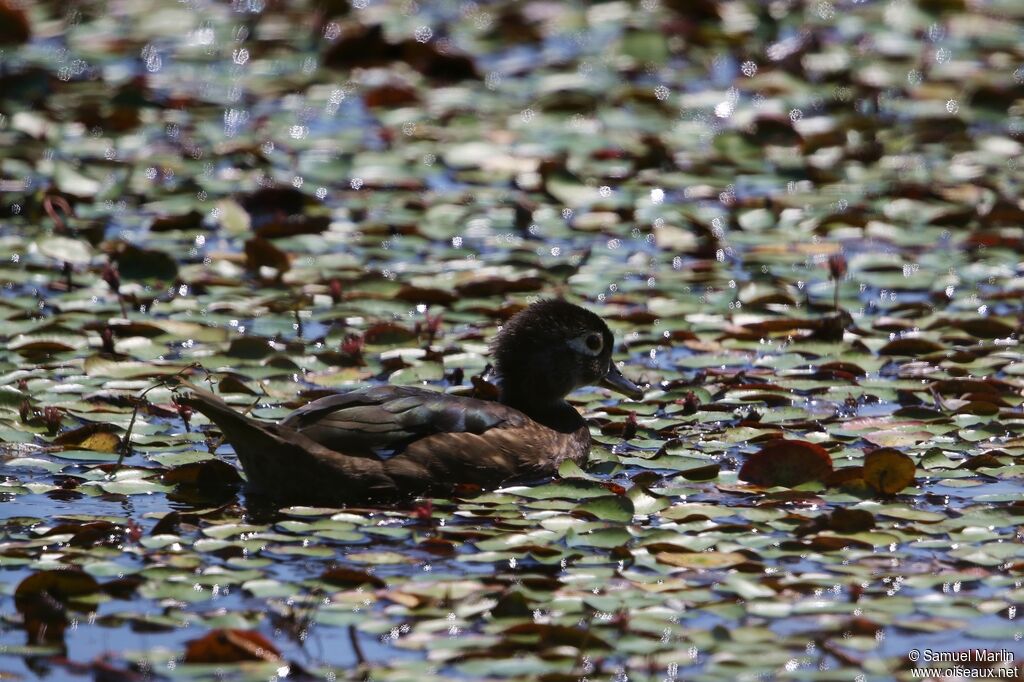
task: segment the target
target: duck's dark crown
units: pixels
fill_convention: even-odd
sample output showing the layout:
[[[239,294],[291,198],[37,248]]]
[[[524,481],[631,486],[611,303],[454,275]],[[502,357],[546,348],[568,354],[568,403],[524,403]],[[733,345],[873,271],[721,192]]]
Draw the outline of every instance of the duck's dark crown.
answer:
[[[607,326],[599,316],[581,307],[560,299],[547,299],[534,304],[515,315],[504,325],[492,343],[491,348],[501,387],[501,401],[531,415],[564,405],[564,398],[575,389],[601,380],[609,370],[614,339]]]

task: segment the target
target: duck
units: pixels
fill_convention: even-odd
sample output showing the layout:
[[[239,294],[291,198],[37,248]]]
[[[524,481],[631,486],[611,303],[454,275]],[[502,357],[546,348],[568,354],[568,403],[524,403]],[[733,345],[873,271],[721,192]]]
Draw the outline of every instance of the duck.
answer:
[[[179,386],[174,399],[209,418],[232,446],[253,494],[308,504],[348,504],[447,494],[464,485],[485,489],[552,478],[566,459],[583,466],[591,448],[590,430],[582,415],[565,400],[570,393],[585,386],[600,385],[634,400],[642,400],[645,391],[623,375],[613,360],[614,337],[599,315],[563,299],[553,298],[536,301],[507,320],[488,347],[499,391],[497,401],[452,395],[421,387],[380,385],[329,395],[304,405],[277,423],[255,419],[236,410],[214,393],[190,384]]]

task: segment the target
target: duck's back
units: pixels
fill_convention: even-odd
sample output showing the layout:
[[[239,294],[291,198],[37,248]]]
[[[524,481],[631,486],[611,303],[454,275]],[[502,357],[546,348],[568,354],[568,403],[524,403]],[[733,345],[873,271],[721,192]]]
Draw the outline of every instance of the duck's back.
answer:
[[[325,397],[312,402],[292,413],[281,423],[328,448],[354,456],[367,456],[386,459],[399,453],[411,443],[431,435],[463,433],[482,435],[493,428],[524,428],[531,421],[522,412],[496,402],[456,396],[414,387],[378,386]]]

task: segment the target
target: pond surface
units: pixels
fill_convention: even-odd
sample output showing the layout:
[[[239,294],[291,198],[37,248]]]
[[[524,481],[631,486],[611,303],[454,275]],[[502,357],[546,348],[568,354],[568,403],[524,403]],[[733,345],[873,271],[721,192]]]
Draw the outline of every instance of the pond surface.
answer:
[[[185,679],[806,680],[915,679],[910,651],[971,652],[979,669],[982,650],[1024,656],[1018,606],[1024,599],[1024,356],[1019,345],[1023,308],[1024,8],[1012,1],[631,3],[163,2],[0,3],[0,677],[15,679]],[[269,420],[332,390],[390,382],[467,394],[487,367],[487,340],[522,305],[560,295],[602,314],[616,335],[623,374],[650,387],[641,403],[589,388],[571,397],[591,423],[595,446],[586,470],[564,466],[561,480],[382,508],[278,507],[245,494],[215,426],[175,406],[167,379],[182,376]]]

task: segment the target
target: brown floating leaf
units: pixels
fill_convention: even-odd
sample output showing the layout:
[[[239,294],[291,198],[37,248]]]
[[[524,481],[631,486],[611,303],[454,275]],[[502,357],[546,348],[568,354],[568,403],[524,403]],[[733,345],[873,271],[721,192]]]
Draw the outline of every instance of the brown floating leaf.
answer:
[[[542,40],[543,36],[539,20],[534,16],[525,14],[521,6],[509,5],[497,10],[497,15],[488,30],[487,39],[499,39],[511,43],[538,42]]]
[[[388,108],[418,104],[420,100],[418,91],[410,85],[400,82],[390,82],[371,88],[364,93],[364,103],[369,108],[381,107]]]
[[[14,2],[10,0],[0,0],[0,45],[18,45],[29,41],[32,33],[28,18],[20,2]]]
[[[450,82],[480,77],[472,58],[446,46],[443,52],[436,43],[423,43],[410,39],[397,43],[390,42],[380,24],[366,26],[354,23],[346,26],[342,34],[324,54],[322,63],[329,68],[348,69],[360,67],[366,68],[386,66],[397,61],[402,61],[429,78]]]
[[[259,225],[253,230],[258,237],[269,239],[308,234],[320,234],[327,230],[330,225],[330,218],[326,216],[308,216],[296,215],[268,221]]]
[[[419,543],[419,547],[425,551],[440,556],[451,556],[457,553],[457,545],[453,542],[442,538],[430,537]]]
[[[100,586],[104,593],[118,599],[130,599],[136,592],[140,586],[146,582],[146,578],[139,575],[128,575],[123,577],[112,579]]]
[[[838,361],[824,363],[818,366],[818,370],[834,372],[853,375],[855,377],[862,377],[866,375],[866,371],[860,366],[854,363]]]
[[[868,453],[865,458],[864,469],[864,479],[871,488],[878,493],[886,495],[894,494],[913,484],[915,480],[915,463],[910,457],[893,448],[881,448]]]
[[[1013,384],[996,379],[971,379],[961,378],[959,379],[940,379],[932,382],[930,387],[941,394],[961,395],[969,393],[976,394],[973,399],[978,399],[980,394],[1011,395],[1017,395],[1017,389]]]
[[[198,639],[190,640],[187,644],[184,660],[185,663],[233,663],[245,661],[263,661],[272,662],[281,660],[281,655],[274,645],[258,632],[235,629],[216,629]]]
[[[570,646],[580,650],[597,648],[610,649],[610,644],[589,630],[569,626],[538,623],[524,623],[510,627],[504,631],[504,635],[518,637],[533,635],[537,636],[537,644],[542,648],[561,646]]]
[[[57,339],[46,338],[42,339],[33,339],[23,335],[19,335],[9,344],[7,348],[25,356],[44,356],[48,354],[73,351],[75,347]]]
[[[780,486],[793,487],[809,481],[825,479],[833,470],[832,460],[827,451],[819,445],[804,441],[779,439],[768,443],[759,451],[750,457],[742,467],[738,475],[740,480],[766,487]]]
[[[992,416],[997,415],[1000,410],[1000,406],[996,403],[985,400],[971,400],[960,406],[954,410],[955,414],[961,415]]]
[[[184,231],[197,230],[201,228],[203,220],[203,214],[194,209],[187,213],[175,215],[166,215],[155,218],[148,229],[152,232]]]
[[[94,593],[98,590],[99,586],[95,579],[88,574],[76,569],[57,569],[40,571],[24,579],[15,590],[15,604],[18,611],[24,613],[24,605],[33,599],[45,593],[52,598],[65,603],[79,597]]]
[[[885,345],[878,351],[880,355],[887,355],[915,357],[935,352],[946,350],[946,347],[934,341],[928,339],[917,337],[906,337],[891,341]]]
[[[320,580],[337,586],[348,587],[356,586],[364,584],[369,584],[376,588],[386,588],[386,582],[380,578],[364,571],[342,567],[337,567],[326,570],[320,577]]]
[[[355,23],[346,26],[341,35],[326,52],[323,57],[323,65],[329,68],[347,69],[360,67],[367,68],[384,66],[399,58],[399,49],[387,41],[382,26],[378,24],[367,26]]]
[[[854,617],[845,623],[840,625],[837,630],[840,634],[849,633],[861,636],[875,637],[878,633],[884,629],[884,626],[869,619],[861,617]]]
[[[492,615],[496,618],[524,618],[532,616],[535,606],[527,596],[517,589],[512,588],[506,591],[499,596],[495,605],[491,610]]]
[[[471,56],[450,48],[440,49],[437,42],[423,43],[413,39],[409,39],[398,45],[401,51],[401,59],[428,78],[450,83],[465,80],[473,80],[480,79],[480,75]]]
[[[249,359],[261,359],[271,354],[274,350],[268,339],[257,336],[245,336],[233,338],[226,353],[230,357]]]
[[[240,203],[253,219],[258,219],[268,216],[285,216],[300,215],[308,204],[315,204],[319,203],[312,197],[293,187],[287,186],[283,187],[263,187],[241,198]]]
[[[23,617],[29,643],[34,644],[42,642],[60,642],[67,624],[66,607],[77,598],[92,594],[99,590],[99,584],[93,577],[79,570],[63,569],[40,571],[24,579],[15,590],[15,608]]]
[[[787,118],[775,115],[762,115],[755,120],[748,135],[749,139],[759,144],[766,144],[784,146],[799,145],[802,141],[802,137],[794,128],[791,121]]]
[[[246,241],[244,247],[246,258],[246,269],[257,274],[262,267],[269,267],[277,271],[279,277],[290,269],[290,260],[289,255],[264,238],[260,237],[255,237]]]
[[[986,318],[976,318],[956,321],[952,325],[974,337],[986,339],[1009,338],[1017,331],[1014,327],[1002,321],[995,318],[988,317]]]
[[[824,483],[830,487],[838,487],[850,484],[854,484],[863,485],[863,468],[859,466],[853,467],[846,467],[835,470],[824,479]]]
[[[700,481],[713,479],[718,476],[720,469],[720,465],[715,463],[681,471],[680,475],[687,480],[694,481]]]
[[[408,284],[404,284],[395,295],[397,299],[414,303],[418,303],[448,305],[458,300],[457,296],[446,290],[435,288],[428,288],[413,286]]]
[[[404,326],[389,322],[382,322],[373,325],[367,329],[363,336],[364,341],[368,344],[377,345],[388,345],[402,343],[410,341],[417,337],[414,331]]]
[[[840,507],[837,508],[829,515],[827,525],[828,529],[840,533],[855,533],[870,530],[875,527],[875,521],[873,515],[868,511],[861,509],[851,509]]]
[[[979,455],[971,457],[960,464],[955,468],[962,469],[976,470],[980,468],[998,468],[1004,466],[995,455],[991,453],[984,453]]]
[[[73,535],[68,544],[78,547],[89,547],[102,545],[117,546],[124,542],[130,531],[126,528],[106,520],[98,520],[86,522],[73,521],[66,523],[61,523],[51,528],[45,533],[44,537],[59,535]]]
[[[154,525],[150,532],[151,536],[163,534],[176,534],[181,518],[181,514],[176,511],[169,511]]]
[[[545,283],[540,277],[530,276],[524,276],[517,279],[512,279],[500,277],[488,277],[467,281],[456,285],[456,292],[463,297],[473,298],[494,296],[500,294],[536,291],[542,289]]]
[[[178,271],[177,263],[171,255],[162,251],[145,249],[125,242],[116,242],[113,247],[111,258],[116,264],[118,273],[122,279],[137,280],[157,279],[164,280],[173,280],[177,277]]]

